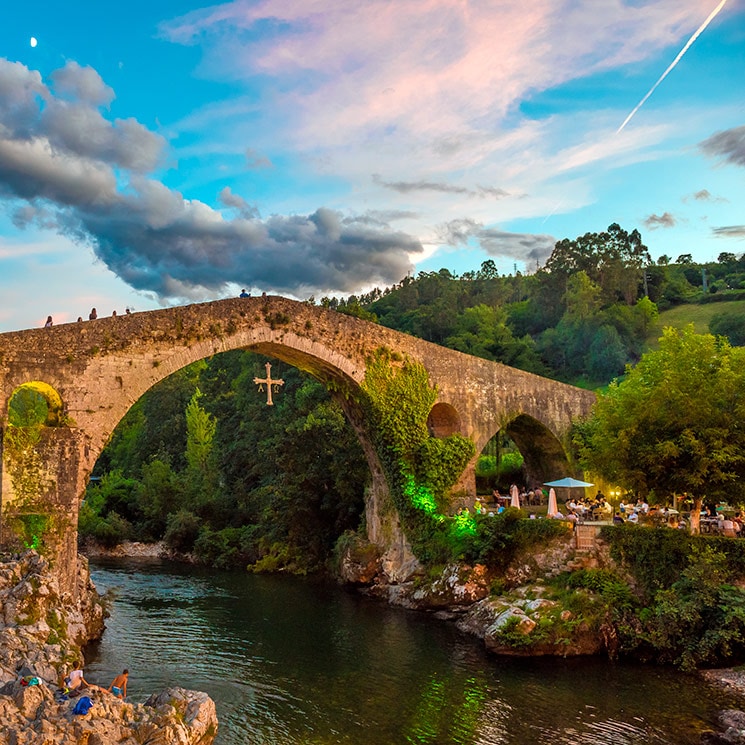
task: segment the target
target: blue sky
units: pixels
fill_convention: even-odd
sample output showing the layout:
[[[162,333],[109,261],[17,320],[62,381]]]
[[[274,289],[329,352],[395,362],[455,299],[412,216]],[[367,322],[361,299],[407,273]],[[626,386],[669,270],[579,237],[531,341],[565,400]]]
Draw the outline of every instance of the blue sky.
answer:
[[[345,295],[396,282],[408,273],[446,268],[459,275],[492,258],[502,272],[532,271],[546,260],[556,240],[605,229],[611,223],[640,230],[653,258],[691,253],[697,261],[715,260],[721,252],[745,253],[745,1],[689,0],[554,0],[470,2],[466,0],[243,0],[207,6],[189,0],[115,3],[41,1],[4,7],[0,36],[0,331],[41,325],[49,313],[61,324],[97,308],[100,315],[224,297],[246,288],[297,297]],[[693,43],[623,128],[618,129],[695,35]]]

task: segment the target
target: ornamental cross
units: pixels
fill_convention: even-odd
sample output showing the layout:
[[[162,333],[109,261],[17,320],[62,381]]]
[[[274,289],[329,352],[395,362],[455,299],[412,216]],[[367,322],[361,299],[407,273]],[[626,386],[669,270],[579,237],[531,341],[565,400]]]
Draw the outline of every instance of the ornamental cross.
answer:
[[[273,406],[272,393],[272,386],[275,386],[274,391],[278,393],[279,386],[284,385],[284,380],[280,379],[274,380],[271,377],[271,364],[267,362],[265,365],[266,371],[266,378],[262,379],[263,378],[254,377],[254,383],[259,385],[259,392],[263,392],[263,385],[266,384],[267,388],[267,406]]]

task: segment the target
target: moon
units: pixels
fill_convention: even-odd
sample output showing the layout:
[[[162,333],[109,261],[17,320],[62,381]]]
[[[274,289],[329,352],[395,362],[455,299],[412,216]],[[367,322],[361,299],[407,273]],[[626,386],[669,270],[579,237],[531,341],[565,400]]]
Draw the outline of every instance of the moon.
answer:
[[[38,42],[36,38],[32,36],[30,39],[30,45],[33,49],[34,48],[36,47]]]

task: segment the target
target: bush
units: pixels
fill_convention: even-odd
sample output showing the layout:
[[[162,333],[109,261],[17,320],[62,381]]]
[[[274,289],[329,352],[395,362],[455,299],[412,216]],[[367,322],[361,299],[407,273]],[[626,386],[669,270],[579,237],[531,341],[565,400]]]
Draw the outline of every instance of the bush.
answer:
[[[225,528],[217,532],[207,526],[203,526],[194,544],[194,553],[201,562],[218,568],[226,568],[239,566],[243,563],[240,548],[241,531],[237,528]]]
[[[681,576],[688,567],[692,557],[707,547],[725,556],[729,582],[745,574],[745,541],[738,541],[720,536],[692,536],[684,531],[663,528],[655,529],[629,525],[617,526],[603,526],[599,537],[609,543],[611,556],[622,564],[634,577],[647,600],[651,600],[658,591],[670,588]]]
[[[551,520],[533,520],[524,518],[518,509],[509,508],[500,514],[492,516],[476,515],[476,532],[464,544],[463,557],[466,561],[482,563],[495,568],[506,567],[513,559],[519,550],[546,544],[555,538],[567,536],[570,529],[566,522]]]
[[[91,511],[85,509],[85,504],[81,508],[79,523],[79,533],[81,537],[90,537],[104,546],[111,548],[126,540],[130,539],[132,534],[132,524],[115,512],[110,512],[106,518],[102,518]]]
[[[606,569],[583,569],[562,575],[557,579],[557,583],[571,589],[587,589],[601,596],[608,608],[617,611],[626,611],[635,606],[636,602],[630,587],[613,571]]]
[[[745,651],[745,593],[726,583],[730,574],[725,555],[710,546],[695,546],[689,565],[683,572],[681,578],[668,589],[659,592],[647,617],[646,632],[661,661],[674,663],[686,670],[691,670],[702,664],[713,664],[736,657],[741,657]]]
[[[709,322],[709,329],[712,334],[722,336],[726,336],[732,346],[745,346],[745,317],[742,313],[726,312],[722,312],[713,315]]]
[[[684,531],[667,529],[649,529],[631,525],[605,526],[601,529],[600,537],[609,543],[611,556],[629,570],[647,600],[651,599],[657,591],[670,587],[679,577],[688,564],[691,547],[691,536]]]
[[[181,511],[168,515],[164,540],[167,545],[174,550],[186,553],[192,550],[199,534],[201,522],[197,516],[190,512],[182,509]]]

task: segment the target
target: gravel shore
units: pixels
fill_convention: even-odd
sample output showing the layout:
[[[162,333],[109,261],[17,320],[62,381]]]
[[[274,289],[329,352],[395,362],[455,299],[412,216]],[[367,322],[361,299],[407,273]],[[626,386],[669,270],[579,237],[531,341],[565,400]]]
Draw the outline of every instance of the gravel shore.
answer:
[[[699,672],[706,680],[722,687],[744,698],[745,699],[745,668],[728,668],[724,669],[703,670]]]

